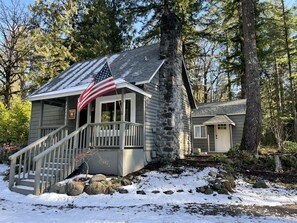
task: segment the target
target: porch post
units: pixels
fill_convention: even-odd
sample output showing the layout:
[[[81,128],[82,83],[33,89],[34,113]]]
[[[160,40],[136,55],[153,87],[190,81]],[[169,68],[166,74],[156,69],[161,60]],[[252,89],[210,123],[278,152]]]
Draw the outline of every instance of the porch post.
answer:
[[[44,102],[42,101],[40,101],[41,105],[40,109],[40,113],[39,128],[39,136],[41,139],[42,135],[42,129],[41,129],[43,125],[43,121],[44,111]]]
[[[125,94],[125,90],[123,88],[121,91],[121,118],[120,127],[119,144],[120,148],[118,152],[118,175],[123,176],[124,174],[124,156],[125,138],[125,97],[124,99]]]
[[[125,94],[125,90],[123,89],[122,88],[121,95],[121,116],[120,133],[120,149],[123,150],[125,146],[125,109],[126,111],[125,106],[125,97],[124,99]]]
[[[89,125],[88,129],[87,127],[86,144],[86,145],[88,149],[90,145],[91,147],[90,142],[91,135],[92,129],[91,131],[91,126]],[[90,124],[91,122],[91,104],[93,103],[89,103],[87,109],[87,123]]]

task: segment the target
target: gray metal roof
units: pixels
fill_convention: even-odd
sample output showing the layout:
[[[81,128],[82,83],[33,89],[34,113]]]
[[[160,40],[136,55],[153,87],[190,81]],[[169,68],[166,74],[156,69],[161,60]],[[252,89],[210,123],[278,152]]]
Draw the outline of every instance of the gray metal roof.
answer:
[[[31,96],[36,95],[57,91],[57,92],[63,90],[70,88],[74,88],[83,85],[89,84],[96,73],[99,72],[106,60],[108,60],[114,79],[121,78],[130,83],[139,84],[148,83],[159,69],[164,61],[159,55],[159,44],[152,44],[154,45],[146,46],[123,52],[118,53],[111,55],[76,63],[71,66],[52,80],[35,91]]]
[[[226,115],[245,114],[246,112],[246,99],[242,99],[240,100],[230,101],[220,102],[208,103],[197,105],[197,109],[193,109],[192,117],[207,116]]]
[[[230,124],[234,126],[235,126],[235,123],[226,115],[217,115],[213,117],[203,123],[203,125],[210,125],[225,124]]]

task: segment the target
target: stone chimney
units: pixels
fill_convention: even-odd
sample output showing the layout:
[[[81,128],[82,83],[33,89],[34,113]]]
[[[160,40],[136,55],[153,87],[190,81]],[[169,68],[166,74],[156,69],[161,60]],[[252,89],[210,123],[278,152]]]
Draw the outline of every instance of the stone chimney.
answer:
[[[184,89],[182,77],[182,58],[181,23],[178,17],[173,13],[165,12],[161,19],[161,27],[160,56],[166,60],[159,72],[159,88],[160,92],[159,97],[160,103],[158,119],[157,140],[157,145],[158,149],[157,154],[160,159],[164,161],[172,161],[178,158],[180,158],[182,142],[181,137],[183,130],[183,115],[184,111],[183,100]]]

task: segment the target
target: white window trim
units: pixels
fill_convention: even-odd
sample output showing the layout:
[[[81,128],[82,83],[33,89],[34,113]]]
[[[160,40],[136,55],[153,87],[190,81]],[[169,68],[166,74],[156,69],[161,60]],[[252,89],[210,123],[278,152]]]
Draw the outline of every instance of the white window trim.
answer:
[[[103,103],[108,103],[118,101],[120,101],[122,97],[120,94],[116,94],[118,95],[104,96],[100,97],[96,99],[95,119],[96,124],[97,123],[101,123],[101,108]],[[130,120],[135,123],[136,117],[136,94],[134,93],[129,93],[124,95],[124,100],[131,100],[131,109]]]
[[[194,134],[194,139],[207,139],[207,126],[203,125],[195,125],[193,126]],[[202,128],[200,127],[205,127],[205,135],[203,138],[201,135],[201,130]],[[200,136],[197,136],[196,133],[196,128],[200,128]]]

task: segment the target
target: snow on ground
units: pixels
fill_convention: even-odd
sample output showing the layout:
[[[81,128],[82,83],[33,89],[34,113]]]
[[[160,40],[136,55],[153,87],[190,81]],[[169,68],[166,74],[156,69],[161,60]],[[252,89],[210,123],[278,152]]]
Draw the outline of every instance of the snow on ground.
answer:
[[[242,215],[233,217],[220,213],[217,215],[204,215],[201,213],[189,212],[188,207],[192,205],[211,205],[215,207],[217,205],[240,205],[273,206],[285,204],[297,204],[297,190],[288,190],[285,188],[280,188],[256,189],[241,179],[237,180],[236,192],[232,196],[228,195],[206,195],[196,192],[194,188],[207,185],[208,173],[211,171],[217,172],[218,170],[214,168],[206,168],[202,171],[194,168],[187,168],[180,175],[154,171],[146,173],[145,176],[140,176],[140,183],[124,187],[130,192],[127,194],[114,193],[113,195],[94,195],[90,196],[85,194],[75,197],[53,193],[46,193],[40,196],[30,195],[26,196],[11,192],[8,188],[8,183],[0,177],[0,222],[61,222],[65,223],[86,222],[163,222],[238,222],[287,222],[285,223],[297,222],[294,218],[287,217],[283,218],[271,216],[269,217],[259,217]],[[0,175],[9,167],[0,164]],[[174,195],[168,195],[161,193],[168,190],[174,191]],[[146,192],[146,195],[135,194],[137,190],[142,190]],[[158,194],[150,193],[156,189],[162,192]],[[182,188],[183,192],[176,192]]]

